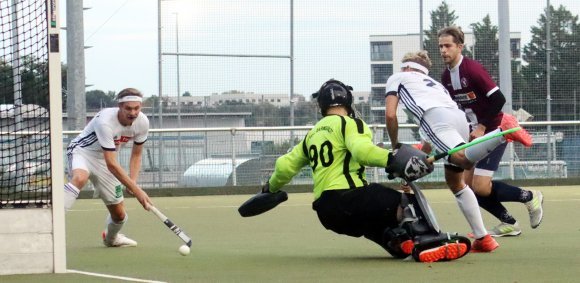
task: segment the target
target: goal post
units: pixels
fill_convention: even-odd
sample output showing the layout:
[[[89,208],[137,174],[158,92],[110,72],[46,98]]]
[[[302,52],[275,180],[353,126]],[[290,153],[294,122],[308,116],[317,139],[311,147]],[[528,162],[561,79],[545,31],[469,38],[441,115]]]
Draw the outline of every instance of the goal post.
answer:
[[[59,10],[59,0],[8,0],[0,2],[0,30],[5,36],[0,39],[0,220],[2,224],[0,231],[0,275],[13,274],[46,273],[66,273],[66,245],[63,197],[64,175],[62,129],[62,94],[59,31],[60,27]]]
[[[54,253],[53,258],[54,262],[53,271],[56,273],[66,273],[66,236],[65,221],[64,198],[64,175],[63,144],[62,93],[60,46],[60,37],[59,0],[44,0],[50,3],[48,6],[49,46],[49,80],[50,112],[50,131],[51,171],[52,202],[53,232],[53,241]]]

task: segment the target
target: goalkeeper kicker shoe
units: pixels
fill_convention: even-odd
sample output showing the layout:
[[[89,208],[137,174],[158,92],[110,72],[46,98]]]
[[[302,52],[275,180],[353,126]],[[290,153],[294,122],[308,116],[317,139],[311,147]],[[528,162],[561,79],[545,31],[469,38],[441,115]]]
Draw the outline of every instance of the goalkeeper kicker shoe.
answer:
[[[409,255],[411,255],[414,247],[414,242],[411,240],[406,240],[400,244],[400,248],[403,253]]]
[[[499,247],[499,245],[496,240],[492,238],[490,234],[487,235],[480,239],[476,239],[473,243],[471,249],[472,252],[491,252]]]
[[[516,236],[520,235],[522,231],[521,230],[518,223],[511,224],[502,222],[500,224],[492,228],[489,232],[492,237]]]
[[[530,224],[533,229],[537,228],[540,224],[543,218],[543,194],[539,191],[536,190],[532,191],[533,196],[532,200],[529,201],[525,203],[526,206],[528,210],[530,218]]]
[[[526,147],[532,147],[532,138],[530,134],[523,128],[515,132],[511,133],[505,135],[505,139],[510,142],[512,141],[516,141],[522,144]],[[501,122],[500,126],[502,130],[506,130],[517,127],[521,127],[515,117],[509,114],[504,113]]]
[[[111,240],[107,239],[105,230],[104,232],[103,230],[102,236],[104,245],[108,247],[135,247],[137,246],[137,242],[127,237],[123,234],[118,233],[115,237],[115,238]]]
[[[468,248],[466,244],[457,242],[458,243],[446,243],[440,246],[436,247],[420,252],[419,257],[419,262],[430,262],[445,261],[454,260],[459,258],[463,256],[468,252]]]

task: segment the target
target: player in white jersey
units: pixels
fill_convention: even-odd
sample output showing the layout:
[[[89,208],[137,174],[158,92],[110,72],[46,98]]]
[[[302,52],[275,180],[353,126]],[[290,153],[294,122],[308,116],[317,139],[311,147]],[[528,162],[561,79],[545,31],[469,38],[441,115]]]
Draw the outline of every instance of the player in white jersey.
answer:
[[[469,141],[469,126],[464,113],[451,98],[446,89],[438,82],[427,76],[431,63],[426,51],[406,54],[402,61],[401,72],[393,75],[388,79],[386,87],[386,109],[385,113],[387,129],[393,148],[399,143],[398,136],[397,106],[403,104],[420,128],[420,134],[423,140],[427,142],[426,147],[434,146],[437,151],[444,152]],[[478,161],[482,159],[495,148],[506,141],[503,137],[497,137],[450,155],[445,161],[445,176],[447,184],[453,193],[476,238],[480,239],[489,235],[484,226],[478,203],[475,195],[469,186],[463,181],[463,170],[471,168]],[[492,250],[473,250],[477,252],[489,252],[499,246],[496,242]],[[498,129],[487,134],[492,135],[502,130]],[[493,241],[492,237],[487,237]]]
[[[96,195],[102,199],[109,212],[106,221],[106,228],[102,235],[104,244],[109,247],[137,246],[137,242],[128,238],[119,232],[128,218],[124,205],[123,186],[136,198],[147,211],[152,203],[147,194],[137,184],[137,180],[140,170],[143,145],[147,139],[149,124],[147,117],[141,111],[142,100],[143,94],[134,88],[128,88],[123,90],[117,95],[118,107],[103,109],[93,118],[76,138],[72,140],[67,149],[69,183],[65,184],[65,207],[68,211],[73,205],[80,191],[90,180],[94,187]],[[117,150],[129,141],[133,141],[129,169],[129,174],[121,167],[117,159]]]

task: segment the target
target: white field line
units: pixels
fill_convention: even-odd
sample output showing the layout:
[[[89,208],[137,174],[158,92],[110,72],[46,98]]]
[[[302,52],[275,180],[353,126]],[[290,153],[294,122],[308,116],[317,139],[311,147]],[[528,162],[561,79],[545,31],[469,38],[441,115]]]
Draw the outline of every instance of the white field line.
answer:
[[[167,283],[163,281],[148,280],[136,278],[127,277],[111,275],[99,273],[95,273],[68,269],[67,272],[70,273],[74,273],[98,277],[116,279],[126,281],[136,282],[157,283]]]

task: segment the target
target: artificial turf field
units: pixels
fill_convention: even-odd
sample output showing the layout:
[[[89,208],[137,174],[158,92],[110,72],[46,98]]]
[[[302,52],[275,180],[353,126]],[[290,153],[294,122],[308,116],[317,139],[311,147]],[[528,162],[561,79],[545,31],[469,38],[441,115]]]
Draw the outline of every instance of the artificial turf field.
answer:
[[[180,256],[176,250],[183,243],[151,213],[144,211],[134,198],[126,200],[130,218],[123,232],[140,243],[137,248],[104,248],[100,238],[106,212],[101,200],[78,200],[73,211],[67,212],[67,267],[71,270],[144,280],[170,282],[580,282],[580,186],[535,187],[544,193],[544,219],[539,228],[531,230],[526,208],[523,204],[510,203],[506,205],[520,223],[523,233],[519,237],[499,238],[500,248],[490,254],[470,254],[456,261],[427,264],[395,259],[375,244],[365,239],[337,235],[322,228],[311,206],[311,193],[290,193],[288,201],[268,213],[251,218],[241,218],[236,209],[249,195],[177,197],[158,197],[153,200],[155,205],[194,239],[190,256]],[[469,229],[449,190],[424,190],[444,231],[455,231],[465,234]],[[0,282],[123,282],[119,279],[99,277],[82,274],[61,274],[23,275],[0,276]],[[498,223],[485,211],[484,220],[489,228]]]

